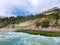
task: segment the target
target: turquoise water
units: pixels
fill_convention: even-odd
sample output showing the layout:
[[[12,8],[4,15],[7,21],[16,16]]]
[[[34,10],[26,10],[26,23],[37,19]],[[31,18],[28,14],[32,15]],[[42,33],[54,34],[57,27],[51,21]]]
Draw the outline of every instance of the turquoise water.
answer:
[[[1,32],[0,35],[0,45],[60,45],[60,37],[49,37],[38,35],[32,35],[24,33],[18,32],[20,33],[12,32],[4,32],[6,33]]]

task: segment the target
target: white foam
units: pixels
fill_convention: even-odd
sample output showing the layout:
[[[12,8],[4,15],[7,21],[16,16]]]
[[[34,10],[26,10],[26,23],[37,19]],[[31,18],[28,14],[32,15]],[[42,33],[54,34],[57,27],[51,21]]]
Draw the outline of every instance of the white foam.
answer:
[[[60,37],[49,37],[38,35],[32,35],[24,33],[18,32],[20,33],[16,32],[18,33],[14,32],[4,32],[6,33],[0,32],[0,45],[60,45]]]

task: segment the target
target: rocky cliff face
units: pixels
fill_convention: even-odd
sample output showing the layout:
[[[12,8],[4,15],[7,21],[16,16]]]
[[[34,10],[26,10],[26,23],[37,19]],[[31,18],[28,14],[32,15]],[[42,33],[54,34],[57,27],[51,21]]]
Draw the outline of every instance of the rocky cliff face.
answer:
[[[46,11],[43,11],[42,14],[47,15],[58,12],[60,9],[60,8],[56,7],[53,8]]]
[[[29,20],[18,24],[9,24],[8,26],[6,26],[7,28],[25,28],[25,29],[38,29],[39,28],[39,29],[42,28],[43,26],[44,28],[47,27],[48,28],[48,27],[57,27],[60,26],[60,18],[59,17],[60,16],[60,8],[54,7],[55,8],[50,9],[41,13],[44,15],[42,18],[40,17],[32,20]],[[55,15],[53,16],[53,15]],[[47,16],[48,15],[48,16]],[[55,17],[54,17],[55,16]],[[60,27],[59,28],[60,28]]]
[[[23,22],[25,23],[20,23],[17,25],[15,26],[17,27],[26,28],[33,29],[38,28],[42,28],[42,24],[46,25],[44,26],[50,25],[47,27],[56,27],[54,28],[59,27],[60,29],[60,18],[58,17],[57,19],[57,16],[55,19],[49,18],[50,16],[49,17],[47,16],[48,17],[38,18],[31,21]],[[60,14],[60,8],[55,7],[53,8],[48,10],[41,13],[45,15],[56,14],[56,17],[57,15],[56,13],[58,13],[59,16]],[[46,23],[46,24],[43,23],[47,21],[49,24]],[[57,23],[57,24],[56,25],[56,23]]]

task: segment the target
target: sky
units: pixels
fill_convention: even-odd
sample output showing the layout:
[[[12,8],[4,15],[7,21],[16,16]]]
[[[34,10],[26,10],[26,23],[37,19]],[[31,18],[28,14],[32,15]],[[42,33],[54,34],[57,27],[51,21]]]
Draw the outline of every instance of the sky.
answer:
[[[21,16],[26,16],[30,14],[34,14],[34,15],[46,10],[50,9],[54,7],[60,7],[60,0],[0,0],[0,16],[6,16],[7,17],[20,15]]]

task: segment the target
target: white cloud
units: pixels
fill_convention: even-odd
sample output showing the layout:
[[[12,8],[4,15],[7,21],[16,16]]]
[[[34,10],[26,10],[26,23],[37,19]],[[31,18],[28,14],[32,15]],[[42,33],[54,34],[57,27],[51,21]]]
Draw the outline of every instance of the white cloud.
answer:
[[[5,16],[13,16],[11,15],[15,16],[17,16],[11,13],[14,8],[17,8],[22,10],[27,11],[30,13],[37,14],[35,13],[40,13],[40,12],[48,9],[56,6],[59,7],[60,7],[60,0],[1,0],[0,3],[0,15]]]

